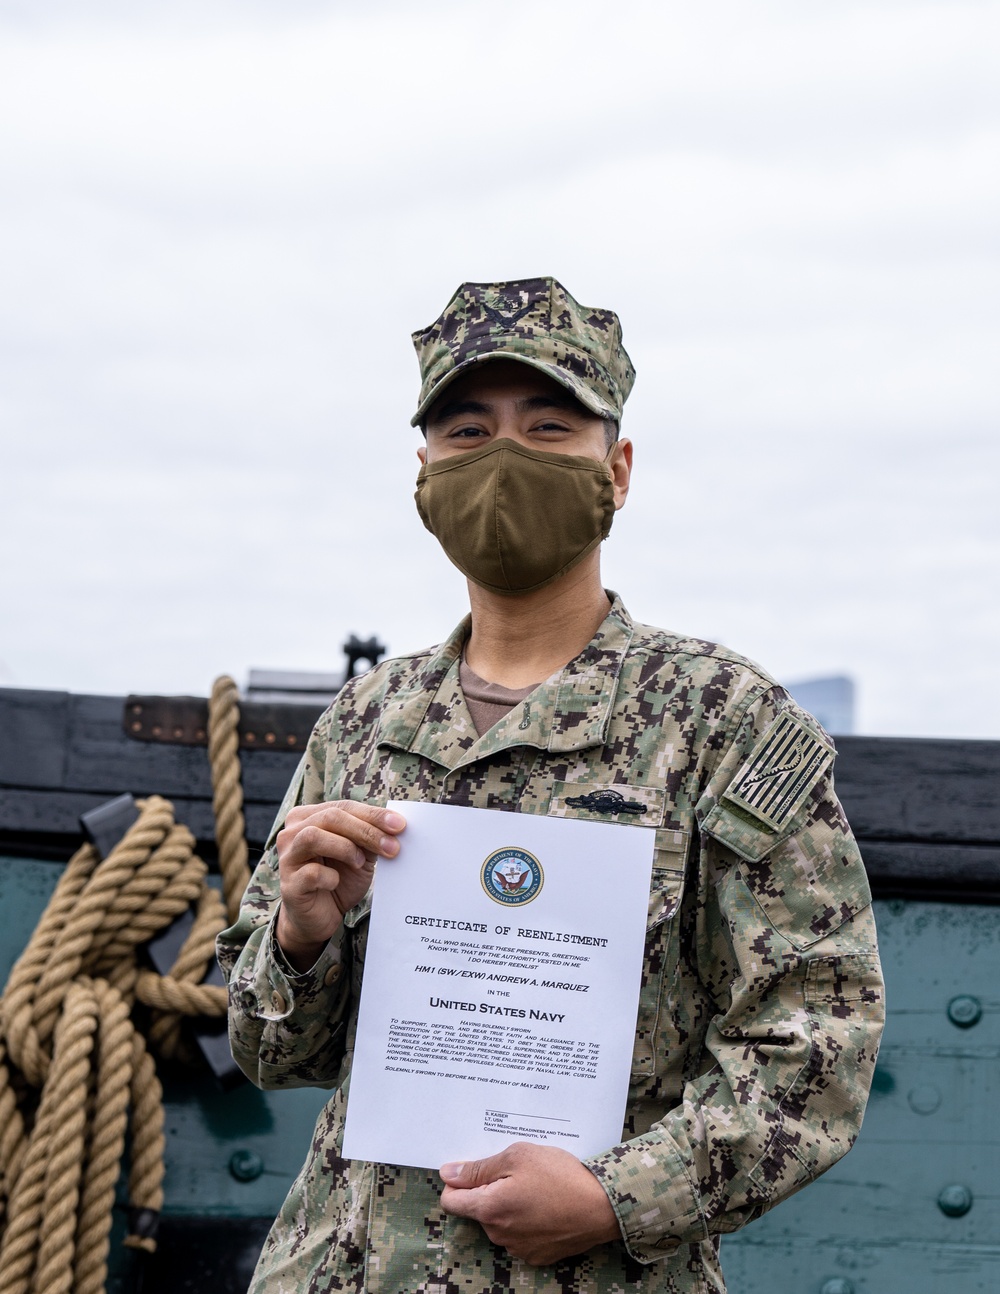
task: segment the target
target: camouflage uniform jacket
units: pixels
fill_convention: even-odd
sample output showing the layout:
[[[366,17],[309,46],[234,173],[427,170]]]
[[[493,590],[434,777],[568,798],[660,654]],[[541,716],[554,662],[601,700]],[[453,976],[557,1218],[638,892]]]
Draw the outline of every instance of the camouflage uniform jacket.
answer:
[[[275,949],[273,927],[279,887],[273,839],[253,877],[237,924],[219,938],[219,955],[230,982],[230,1030],[234,1057],[263,1089],[316,1085],[335,1089],[317,1124],[311,1151],[270,1233],[252,1287],[254,1294],[318,1294],[343,1289],[379,1294],[425,1291],[474,1294],[723,1291],[718,1236],[739,1228],[824,1171],[850,1148],[861,1123],[883,1018],[881,980],[868,885],[858,849],[833,791],[830,738],[758,667],[721,647],[634,624],[617,599],[589,646],[482,737],[477,736],[458,681],[466,621],[440,649],[389,661],[349,684],[319,721],[277,821],[294,805],[349,797],[382,805],[390,798],[432,801],[517,812],[609,819],[567,801],[612,787],[648,809],[628,819],[655,830],[655,863],[627,1115],[620,1144],[587,1161],[609,1194],[624,1238],[550,1267],[532,1268],[491,1244],[477,1223],[443,1214],[436,1172],[342,1159],[340,1150],[365,949],[369,899],[357,905],[309,973],[293,974]]]

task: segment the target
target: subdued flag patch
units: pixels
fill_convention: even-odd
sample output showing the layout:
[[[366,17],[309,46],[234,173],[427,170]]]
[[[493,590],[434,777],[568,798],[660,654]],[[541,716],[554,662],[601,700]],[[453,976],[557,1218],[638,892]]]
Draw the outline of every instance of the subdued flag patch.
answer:
[[[826,771],[836,754],[832,746],[822,740],[799,719],[789,714],[782,714],[763,736],[722,797],[777,830],[781,829],[799,809],[820,775]]]

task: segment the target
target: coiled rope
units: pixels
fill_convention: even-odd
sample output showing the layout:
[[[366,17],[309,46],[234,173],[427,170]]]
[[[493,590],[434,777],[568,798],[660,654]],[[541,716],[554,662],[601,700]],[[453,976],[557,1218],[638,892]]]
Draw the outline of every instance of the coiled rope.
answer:
[[[70,860],[26,949],[13,968],[0,1003],[0,1294],[104,1294],[115,1191],[129,1131],[129,1246],[154,1252],[156,1223],[163,1204],[163,1092],[149,1048],[166,1059],[190,1059],[180,1025],[184,1016],[222,1017],[226,1011],[226,989],[202,983],[214,956],[215,936],[235,915],[249,878],[238,755],[238,692],[232,678],[217,679],[209,703],[209,743],[220,866],[225,900],[207,882],[207,866],[194,853],[195,839],[185,826],[175,823],[171,803],[156,796],[138,802],[140,817],[103,862],[93,846],[85,843]],[[195,921],[168,974],[160,976],[140,963],[136,951],[194,904]],[[132,1018],[136,1002],[149,1008],[146,1037]]]

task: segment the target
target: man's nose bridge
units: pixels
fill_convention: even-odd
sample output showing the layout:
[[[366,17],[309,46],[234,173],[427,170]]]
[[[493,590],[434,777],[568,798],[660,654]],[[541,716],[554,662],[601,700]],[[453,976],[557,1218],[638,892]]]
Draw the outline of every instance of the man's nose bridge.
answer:
[[[494,439],[498,440],[505,439],[513,440],[517,443],[527,445],[531,443],[525,432],[521,431],[518,414],[513,413],[501,415],[494,432]]]

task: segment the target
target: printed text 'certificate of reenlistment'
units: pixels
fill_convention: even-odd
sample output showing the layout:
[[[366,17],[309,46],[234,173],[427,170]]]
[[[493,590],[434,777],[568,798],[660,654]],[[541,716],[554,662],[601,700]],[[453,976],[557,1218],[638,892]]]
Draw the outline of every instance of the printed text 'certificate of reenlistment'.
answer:
[[[424,803],[392,802],[388,806],[408,819],[398,856],[377,865],[344,1139],[344,1157],[425,1168],[496,1153],[517,1139],[562,1147],[582,1159],[611,1147],[621,1139],[635,1030],[655,834],[650,828]]]

